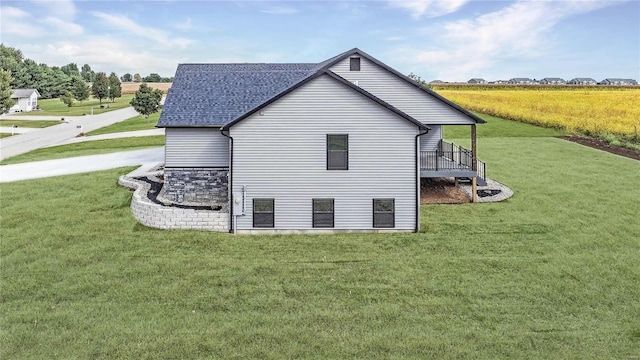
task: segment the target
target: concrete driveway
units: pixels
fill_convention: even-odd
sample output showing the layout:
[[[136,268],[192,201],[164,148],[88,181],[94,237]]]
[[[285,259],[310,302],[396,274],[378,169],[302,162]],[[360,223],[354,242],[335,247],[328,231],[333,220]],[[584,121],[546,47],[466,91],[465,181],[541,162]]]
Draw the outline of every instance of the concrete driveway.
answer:
[[[1,160],[40,148],[55,145],[75,137],[81,132],[87,132],[119,122],[138,115],[138,113],[131,107],[116,110],[96,115],[65,117],[65,123],[40,129],[26,133],[5,138],[0,141],[0,160]]]
[[[146,149],[105,154],[41,161],[10,165],[0,166],[0,183],[56,176],[104,170],[126,166],[141,165],[153,165],[164,162],[164,147]]]

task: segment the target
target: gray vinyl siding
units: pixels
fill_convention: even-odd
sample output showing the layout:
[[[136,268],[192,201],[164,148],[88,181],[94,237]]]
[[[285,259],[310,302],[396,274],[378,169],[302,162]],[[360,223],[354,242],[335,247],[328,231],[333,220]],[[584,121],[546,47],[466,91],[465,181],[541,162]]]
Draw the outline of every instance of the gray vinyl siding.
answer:
[[[420,151],[434,151],[438,149],[438,145],[442,137],[442,125],[430,125],[430,130],[427,134],[420,136]]]
[[[312,198],[333,198],[335,207],[334,230],[373,230],[373,198],[395,198],[396,229],[414,230],[416,218],[416,200],[415,137],[418,133],[418,127],[326,75],[313,80],[266,107],[261,115],[257,113],[230,128],[230,134],[234,140],[232,177],[234,194],[240,192],[243,185],[247,188],[246,215],[238,217],[237,230],[252,229],[252,198],[275,198],[275,230],[319,230],[312,227]],[[326,134],[349,134],[349,170],[326,170]]]
[[[165,128],[165,167],[225,167],[229,166],[229,139],[221,134],[218,128]]]
[[[475,124],[473,120],[453,108],[412,85],[385,69],[362,57],[360,71],[350,71],[350,60],[347,58],[331,67],[330,70],[340,76],[352,82],[357,82],[358,86],[402,111],[419,121],[427,125],[442,124]]]

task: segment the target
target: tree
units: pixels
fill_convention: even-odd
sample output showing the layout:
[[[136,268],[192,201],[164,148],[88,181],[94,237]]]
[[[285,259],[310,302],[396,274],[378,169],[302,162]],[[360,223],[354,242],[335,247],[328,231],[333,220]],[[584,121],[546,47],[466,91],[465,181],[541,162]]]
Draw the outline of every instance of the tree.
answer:
[[[162,91],[158,89],[152,89],[145,83],[141,83],[139,90],[135,92],[134,96],[130,103],[139,114],[144,115],[147,120],[149,115],[158,111],[159,105],[163,95]]]
[[[131,74],[130,73],[126,73],[120,78],[122,82],[132,82],[133,79]]]
[[[17,49],[0,44],[0,69],[9,71],[15,75],[22,64],[24,59],[21,51]]]
[[[141,82],[142,80],[141,75],[138,73],[137,73],[133,75],[133,81],[136,82]]]
[[[109,82],[109,92],[108,96],[111,100],[111,102],[113,102],[115,98],[121,97],[121,83],[117,75],[113,72],[112,72],[108,78]]]
[[[83,78],[77,76],[72,78],[72,87],[71,91],[75,99],[81,102],[88,99],[90,94],[90,90],[88,85],[84,82]]]
[[[62,102],[69,107],[72,107],[74,100],[73,94],[69,91],[66,91],[64,95],[60,96],[60,101]]]
[[[109,80],[104,72],[98,72],[95,77],[94,82],[93,80],[91,91],[92,89],[93,96],[98,98],[101,104],[102,99],[105,99],[109,97]]]
[[[157,82],[161,82],[162,78],[159,74],[155,73],[152,73],[148,76],[143,78],[143,81],[146,82],[153,82],[153,83]]]
[[[0,70],[0,114],[8,112],[10,108],[14,105],[15,101],[11,98],[12,92],[10,86],[12,80],[11,76],[11,72],[6,70]]]
[[[95,73],[88,64],[84,64],[81,69],[80,73],[83,78],[86,82],[93,82],[95,77]]]
[[[71,77],[71,76],[80,75],[80,73],[77,64],[73,63],[68,63],[70,64],[65,65],[60,68],[62,71],[62,72]]]

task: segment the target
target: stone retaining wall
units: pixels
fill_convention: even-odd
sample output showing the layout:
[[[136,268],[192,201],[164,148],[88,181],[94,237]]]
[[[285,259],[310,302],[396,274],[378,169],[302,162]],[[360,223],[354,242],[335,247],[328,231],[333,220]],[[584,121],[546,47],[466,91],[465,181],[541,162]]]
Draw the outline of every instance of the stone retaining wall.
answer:
[[[157,204],[148,199],[147,194],[150,188],[148,183],[124,175],[119,178],[118,183],[123,186],[134,190],[131,205],[131,210],[133,215],[136,220],[145,226],[162,229],[187,229],[226,232],[229,230],[229,213],[210,210],[205,210],[185,209]]]
[[[212,205],[222,205],[228,203],[228,176],[229,172],[228,168],[164,168],[164,180],[163,197],[173,202],[180,203]]]

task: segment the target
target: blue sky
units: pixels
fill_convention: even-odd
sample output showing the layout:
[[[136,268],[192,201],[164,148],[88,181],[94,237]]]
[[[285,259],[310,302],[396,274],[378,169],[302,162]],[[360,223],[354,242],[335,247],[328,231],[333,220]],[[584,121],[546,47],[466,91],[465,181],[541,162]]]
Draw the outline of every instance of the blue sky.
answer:
[[[640,78],[640,1],[565,0],[521,1],[494,0],[318,1],[76,1],[69,0],[20,1],[3,0],[0,6],[0,34],[2,43],[22,50],[25,56],[36,61],[59,66],[72,62],[81,65],[88,62],[95,71],[148,74],[153,72],[172,77],[178,63],[199,62],[319,62],[354,47],[358,47],[405,74],[412,72],[426,80],[465,81],[474,76],[491,80],[525,77],[537,78],[550,77],[592,77],[599,81],[608,77]]]

